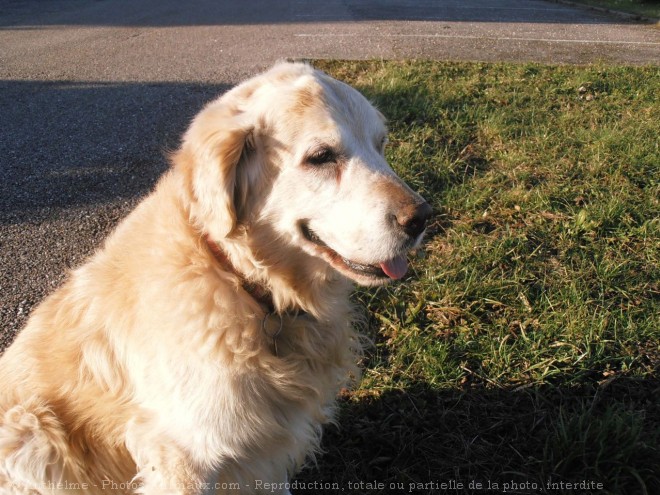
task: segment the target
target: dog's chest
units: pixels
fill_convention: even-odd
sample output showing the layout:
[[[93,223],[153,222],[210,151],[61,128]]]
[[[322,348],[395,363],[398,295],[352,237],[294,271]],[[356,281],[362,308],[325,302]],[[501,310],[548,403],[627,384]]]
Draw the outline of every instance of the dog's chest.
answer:
[[[180,383],[183,378],[189,386],[175,389],[169,406],[177,419],[177,425],[170,425],[193,454],[203,461],[254,456],[256,452],[267,452],[271,457],[277,453],[301,463],[308,452],[317,446],[320,425],[332,418],[334,398],[347,379],[349,371],[356,361],[353,343],[353,335],[347,322],[337,325],[321,324],[307,317],[285,317],[280,321],[271,321],[259,329],[261,342],[255,355],[248,358],[234,356],[231,360],[190,359],[185,377],[179,376],[173,381]]]

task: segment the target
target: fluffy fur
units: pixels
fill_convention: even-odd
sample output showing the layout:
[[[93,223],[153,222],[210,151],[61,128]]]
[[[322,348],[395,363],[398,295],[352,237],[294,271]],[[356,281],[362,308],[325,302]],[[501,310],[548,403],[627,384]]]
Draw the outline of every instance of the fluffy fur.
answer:
[[[358,376],[359,340],[353,329],[354,311],[348,299],[353,282],[376,285],[405,273],[405,252],[419,243],[429,207],[394,175],[381,154],[386,134],[383,118],[357,91],[304,64],[282,64],[242,84],[210,104],[194,119],[168,171],[152,193],[122,222],[97,253],[34,311],[27,325],[0,360],[0,494],[107,493],[183,494],[257,492],[269,482],[267,492],[287,493],[285,482],[318,448],[322,424],[332,420],[336,393]],[[249,283],[270,293],[273,309],[244,287]]]

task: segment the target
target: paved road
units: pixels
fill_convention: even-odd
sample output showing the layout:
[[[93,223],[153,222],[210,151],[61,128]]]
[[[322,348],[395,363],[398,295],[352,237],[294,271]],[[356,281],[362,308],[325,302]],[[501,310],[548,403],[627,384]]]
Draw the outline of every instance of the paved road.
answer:
[[[123,0],[0,0],[0,345],[1,350],[23,324],[31,308],[62,281],[67,268],[80,264],[151,186],[166,167],[163,151],[177,147],[178,138],[189,120],[209,98],[282,57],[401,58],[406,57],[461,60],[587,63],[598,60],[630,64],[659,63],[660,30],[651,26],[634,24],[593,12],[537,0],[380,0],[247,0],[235,1]]]

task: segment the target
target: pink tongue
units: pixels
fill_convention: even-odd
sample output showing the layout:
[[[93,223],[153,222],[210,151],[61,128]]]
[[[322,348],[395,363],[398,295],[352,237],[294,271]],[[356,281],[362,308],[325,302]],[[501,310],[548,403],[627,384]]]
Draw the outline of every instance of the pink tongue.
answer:
[[[393,279],[400,279],[406,274],[408,266],[407,260],[404,254],[387,261],[380,264],[381,268],[384,272],[388,276]]]

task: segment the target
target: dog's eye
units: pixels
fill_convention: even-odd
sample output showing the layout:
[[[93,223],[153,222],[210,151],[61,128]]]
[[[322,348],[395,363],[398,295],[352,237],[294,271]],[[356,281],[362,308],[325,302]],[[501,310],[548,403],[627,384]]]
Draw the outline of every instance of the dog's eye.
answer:
[[[335,163],[337,160],[337,155],[332,149],[328,148],[323,148],[318,150],[311,154],[307,158],[307,162],[312,165],[318,166],[330,163]]]

